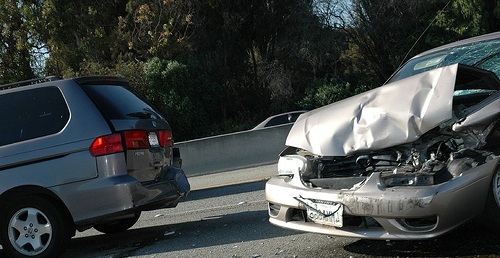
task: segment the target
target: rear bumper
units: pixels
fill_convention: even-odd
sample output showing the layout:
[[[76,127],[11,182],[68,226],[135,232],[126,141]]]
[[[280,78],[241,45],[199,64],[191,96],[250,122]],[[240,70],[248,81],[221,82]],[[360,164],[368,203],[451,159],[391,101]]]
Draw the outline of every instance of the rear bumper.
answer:
[[[190,190],[189,183],[182,169],[173,167],[169,167],[165,169],[162,177],[156,181],[146,184],[142,184],[134,178],[126,174],[120,174],[113,176],[100,178],[56,187],[53,190],[60,193],[66,193],[61,198],[66,204],[78,228],[87,228],[98,222],[109,221],[134,215],[136,212],[157,209],[175,207],[182,197],[186,196]]]
[[[190,185],[182,169],[175,167],[169,167],[165,172],[162,178],[158,181],[146,185],[142,184],[138,184],[137,187],[133,193],[133,197],[135,210],[139,210],[142,211],[174,207],[178,204],[179,200],[190,192]]]
[[[354,190],[335,190],[304,187],[298,174],[292,178],[281,176],[272,177],[266,184],[266,198],[269,203],[269,214],[271,223],[281,227],[297,230],[338,236],[377,239],[423,239],[436,237],[449,231],[482,212],[484,207],[493,172],[498,163],[498,158],[492,161],[468,171],[460,177],[442,184],[430,186],[384,188],[380,182],[378,173],[372,174],[363,185]],[[333,202],[342,204],[344,223],[342,227],[328,226],[316,223],[307,218],[306,209],[295,197]]]

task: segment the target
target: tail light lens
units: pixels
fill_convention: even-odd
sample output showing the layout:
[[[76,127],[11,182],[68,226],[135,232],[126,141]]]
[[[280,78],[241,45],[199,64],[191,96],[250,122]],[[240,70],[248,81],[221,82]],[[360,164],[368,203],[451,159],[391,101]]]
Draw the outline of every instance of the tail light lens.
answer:
[[[173,144],[173,139],[171,131],[167,130],[159,130],[158,133],[159,143],[161,147],[171,147]]]
[[[92,156],[98,156],[115,153],[124,151],[122,143],[121,136],[120,134],[111,134],[113,135],[102,136],[95,139],[91,145],[89,149],[90,152]]]
[[[126,149],[146,149],[152,146],[171,147],[173,144],[171,131],[167,130],[161,130],[156,133],[151,133],[147,131],[135,130],[123,131],[124,140]],[[124,151],[124,146],[121,134],[113,134],[99,137],[94,140],[89,149],[92,156],[100,156]]]
[[[127,149],[141,149],[148,148],[150,147],[148,137],[148,132],[146,131],[125,131],[124,133],[126,145]]]

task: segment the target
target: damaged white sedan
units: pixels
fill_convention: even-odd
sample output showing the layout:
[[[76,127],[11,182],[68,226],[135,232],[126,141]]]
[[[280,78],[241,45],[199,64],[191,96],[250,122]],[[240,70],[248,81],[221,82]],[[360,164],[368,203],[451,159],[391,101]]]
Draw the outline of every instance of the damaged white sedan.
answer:
[[[339,236],[375,239],[424,239],[439,236],[480,215],[492,227],[500,229],[500,79],[500,32],[453,43],[425,52],[411,59],[393,75],[388,83],[375,89],[303,114],[294,124],[286,141],[287,147],[280,156],[277,175],[266,182],[266,198],[269,203],[270,222],[275,225],[296,230]]]

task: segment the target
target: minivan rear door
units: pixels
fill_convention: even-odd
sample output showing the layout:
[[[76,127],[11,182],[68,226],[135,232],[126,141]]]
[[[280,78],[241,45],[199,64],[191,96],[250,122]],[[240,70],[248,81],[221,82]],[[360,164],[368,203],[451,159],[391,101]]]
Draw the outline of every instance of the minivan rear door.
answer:
[[[108,122],[113,131],[121,134],[125,152],[127,163],[128,174],[134,177],[141,182],[145,183],[154,181],[159,178],[161,170],[166,166],[171,165],[172,149],[172,138],[171,127],[161,114],[157,111],[144,99],[128,87],[128,83],[126,79],[118,77],[86,77],[84,81],[78,81],[83,89],[96,105]]]

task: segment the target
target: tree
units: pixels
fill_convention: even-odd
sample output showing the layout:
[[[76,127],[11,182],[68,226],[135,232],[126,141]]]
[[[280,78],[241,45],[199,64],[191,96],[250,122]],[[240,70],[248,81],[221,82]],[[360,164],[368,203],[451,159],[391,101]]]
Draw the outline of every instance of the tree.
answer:
[[[46,60],[45,74],[67,77],[94,74],[126,75],[133,82],[133,86],[170,114],[173,125],[178,128],[189,129],[183,137],[199,137],[247,128],[270,115],[294,109],[310,108],[351,95],[365,89],[381,85],[401,63],[416,53],[455,39],[499,29],[499,5],[496,1],[462,0],[390,0],[386,1],[364,0],[242,0],[238,1],[216,0],[125,0],[103,1],[51,0],[0,0],[0,10],[7,15],[0,16],[3,25],[0,40],[0,82],[31,78],[44,72],[37,69],[36,61]]]
[[[447,3],[441,0],[429,1],[407,0],[395,0],[382,2],[370,0],[355,0],[353,3],[353,20],[352,27],[348,27],[346,31],[358,48],[365,61],[374,72],[376,81],[380,84],[384,82],[404,60],[407,57],[422,51],[431,47],[423,40],[412,49],[414,44],[426,30],[427,27],[440,11]]]
[[[219,97],[220,91],[218,85],[211,81],[207,74],[201,70],[197,62],[191,62],[184,64],[174,60],[169,60],[154,58],[145,64],[144,68],[145,80],[147,87],[145,93],[147,98],[153,102],[166,116],[174,131],[176,131],[176,140],[184,140],[191,139],[205,135],[211,135],[213,131],[218,129],[214,126],[221,123],[220,116],[219,103],[224,100]]]
[[[330,76],[336,73],[332,68],[339,55],[338,49],[340,46],[337,35],[328,28],[323,27],[312,11],[314,2],[305,0],[281,1],[277,0],[259,1],[204,1],[201,14],[204,22],[193,38],[197,58],[208,68],[226,90],[223,93],[229,102],[224,112],[228,116],[245,115],[247,120],[259,120],[267,116],[296,108],[296,101],[303,94],[307,84],[316,77],[321,78]]]
[[[80,68],[86,65],[85,63],[98,63],[105,66],[111,66],[119,61],[123,46],[123,40],[118,35],[118,17],[125,14],[125,8],[126,0],[108,1],[89,1],[67,0],[44,0],[43,11],[42,15],[44,21],[45,37],[46,42],[50,51],[50,55],[47,61],[46,73],[60,75],[65,77],[81,75]]]
[[[198,1],[184,0],[155,0],[151,1],[143,0],[129,0],[126,6],[126,15],[118,16],[118,27],[120,31],[120,36],[124,38],[126,42],[127,49],[121,49],[125,52],[128,52],[131,58],[139,60],[146,60],[150,58],[157,57],[170,59],[176,57],[185,50],[189,51],[190,45],[189,39],[193,35],[195,26],[193,21],[198,13],[199,5]]]
[[[496,0],[454,0],[447,9],[443,10],[439,15],[436,21],[436,27],[440,28],[452,35],[457,39],[466,38],[500,30],[500,3]]]
[[[41,1],[35,0],[30,0],[26,1],[20,0],[0,0],[0,11],[2,14],[0,17],[1,30],[0,45],[0,83],[6,83],[14,81],[30,79],[42,73],[40,68],[42,59],[46,52],[46,46],[42,40],[38,30],[42,23],[40,19],[41,5]]]

